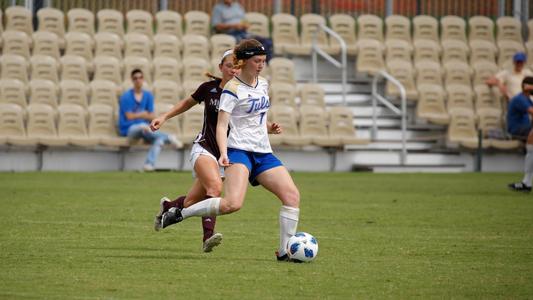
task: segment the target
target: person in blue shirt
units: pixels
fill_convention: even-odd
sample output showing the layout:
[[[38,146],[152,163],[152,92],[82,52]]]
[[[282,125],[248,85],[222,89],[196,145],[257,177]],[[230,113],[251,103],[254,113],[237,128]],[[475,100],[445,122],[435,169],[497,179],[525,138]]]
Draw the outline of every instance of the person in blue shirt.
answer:
[[[511,99],[508,106],[507,119],[507,131],[513,136],[527,140],[526,149],[525,166],[524,177],[522,181],[517,183],[512,183],[508,185],[511,190],[526,192],[531,192],[531,188],[533,180],[533,135],[530,117],[530,115],[533,116],[533,103],[530,96],[533,94],[533,77],[525,77],[522,83],[522,92]]]
[[[211,21],[212,25],[217,33],[223,33],[234,36],[237,42],[247,37],[247,33],[248,25],[245,21],[245,12],[242,6],[238,2],[231,0],[225,0],[213,7]]]
[[[162,147],[166,143],[171,144],[178,148],[182,148],[182,143],[173,135],[169,135],[160,131],[156,132],[152,132],[149,125],[152,119],[156,117],[154,113],[154,101],[153,96],[150,92],[142,89],[144,80],[143,73],[140,69],[134,69],[131,73],[131,78],[133,83],[133,87],[123,93],[120,99],[119,124],[120,135],[128,137],[131,140],[142,139],[146,142],[152,144],[147,155],[143,169],[146,171],[153,171],[155,168],[155,164]]]

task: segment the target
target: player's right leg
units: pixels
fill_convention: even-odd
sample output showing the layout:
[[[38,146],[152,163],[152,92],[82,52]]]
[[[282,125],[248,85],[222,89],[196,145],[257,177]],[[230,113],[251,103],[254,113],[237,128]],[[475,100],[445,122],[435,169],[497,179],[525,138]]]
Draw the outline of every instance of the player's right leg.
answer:
[[[533,130],[531,130],[528,135],[526,147],[526,154],[524,164],[524,176],[522,181],[517,183],[512,183],[508,185],[509,189],[516,191],[529,193],[532,189],[533,173]]]

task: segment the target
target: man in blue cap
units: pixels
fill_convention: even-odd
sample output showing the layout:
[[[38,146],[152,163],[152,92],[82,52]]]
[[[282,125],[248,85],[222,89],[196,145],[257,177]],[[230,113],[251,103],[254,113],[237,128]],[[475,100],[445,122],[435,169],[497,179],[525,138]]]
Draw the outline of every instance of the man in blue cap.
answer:
[[[513,57],[513,70],[504,69],[491,78],[487,79],[486,83],[490,86],[497,86],[502,94],[506,100],[510,100],[516,95],[522,92],[522,83],[523,79],[527,76],[533,76],[533,72],[530,70],[524,67],[526,65],[527,57],[525,53],[521,52],[516,52]]]

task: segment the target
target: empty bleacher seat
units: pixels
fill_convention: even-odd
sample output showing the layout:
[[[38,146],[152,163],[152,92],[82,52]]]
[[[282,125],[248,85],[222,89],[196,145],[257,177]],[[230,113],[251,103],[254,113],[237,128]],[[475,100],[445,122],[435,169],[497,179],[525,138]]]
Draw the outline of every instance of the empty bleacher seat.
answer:
[[[245,21],[249,24],[248,33],[259,36],[264,37],[270,37],[269,25],[269,21],[266,15],[256,12],[247,12],[245,15]]]
[[[350,108],[346,107],[332,107],[329,111],[330,118],[329,127],[329,136],[336,138],[340,138],[341,144],[346,145],[366,144],[370,143],[368,139],[358,138],[353,123],[353,113]]]
[[[11,79],[5,78],[0,80],[0,103],[9,103],[18,105],[22,108],[25,108],[27,105],[27,98],[26,100],[27,89],[26,85],[22,81],[15,79]]]
[[[122,84],[122,76],[121,67],[119,63],[119,60],[113,57],[105,56],[100,57],[96,57],[94,61],[94,65],[95,70],[94,75],[94,79],[98,79],[107,80],[111,81],[118,85]],[[129,75],[126,77],[128,78],[131,76]]]
[[[301,40],[302,54],[305,50],[306,54],[310,54],[314,37],[316,36],[316,41],[319,48],[328,53],[333,54],[338,51],[330,47],[329,39],[324,30],[319,25],[326,25],[326,21],[324,17],[320,15],[316,14],[305,14],[300,17],[301,34],[300,36]]]
[[[153,85],[154,102],[158,105],[161,103],[165,103],[173,105],[177,103],[180,99],[182,94],[182,90],[180,86],[174,81],[162,79],[157,79],[157,77]]]
[[[484,142],[488,142],[488,146],[496,149],[503,150],[510,150],[519,148],[521,146],[521,142],[517,140],[509,140],[505,139],[505,132],[503,126],[501,110],[496,109],[485,108],[480,110],[476,113],[479,119],[479,123],[478,128],[483,132]],[[501,138],[493,138],[493,136],[499,137]]]
[[[94,57],[103,56],[110,56],[114,57],[118,59],[122,59],[122,52],[124,44],[123,40],[115,33],[107,32],[99,32],[94,36],[95,44],[95,50]]]
[[[358,17],[357,21],[358,27],[358,33],[357,35],[359,40],[374,40],[378,41],[382,43],[384,41],[383,34],[383,22],[381,18],[375,15],[366,14]]]
[[[479,61],[471,65],[474,72],[473,82],[473,86],[480,85],[486,85],[486,80],[493,76],[498,72],[498,68],[497,66],[494,62],[486,61]]]
[[[410,61],[402,60],[393,60],[387,62],[388,73],[398,80],[403,86],[405,90],[406,94],[406,98],[410,100],[418,100],[418,93],[416,89],[415,80],[415,71]],[[388,96],[397,97],[401,97],[400,90],[396,86],[389,81],[387,81],[386,88],[386,93]]]
[[[412,19],[413,25],[413,36],[414,40],[431,40],[439,43],[438,26],[438,22],[436,18],[428,15],[418,15]]]
[[[168,10],[160,11],[155,15],[157,26],[157,34],[169,34],[174,36],[179,39],[183,34],[183,23],[181,15],[177,12]]]
[[[497,42],[499,43],[503,41],[513,41],[522,44],[523,42],[522,33],[522,29],[521,24],[519,20],[513,17],[507,16],[503,16],[498,18],[496,22],[497,26]]]
[[[440,64],[440,58],[441,48],[439,44],[434,40],[422,39],[418,39],[413,42],[414,50],[414,59],[415,63],[419,61],[427,61],[427,60],[436,62]]]
[[[151,60],[152,55],[151,54],[152,47],[152,43],[149,37],[143,34],[136,32],[130,32],[124,36],[124,42],[125,46],[124,55],[126,57],[130,56],[134,56],[143,57],[149,60]]]
[[[290,83],[295,84],[296,82],[294,76],[294,70],[295,66],[293,61],[286,58],[278,57],[271,59],[269,64],[271,79],[272,82],[277,82],[277,81]]]
[[[37,32],[33,34],[33,55],[44,55],[49,56],[53,58],[59,62],[60,56],[60,50],[59,43],[57,37],[54,33],[42,31],[43,32]]]
[[[202,58],[206,60],[210,60],[209,51],[209,43],[206,37],[201,35],[193,34],[187,34],[182,37],[183,51],[183,58],[193,57],[197,57]]]
[[[463,42],[463,41],[451,39],[453,40],[448,40],[442,43],[442,63],[444,64],[450,61],[457,61],[468,62],[469,49],[466,43]]]
[[[209,62],[202,58],[196,57],[190,57],[183,61],[183,78],[189,80],[193,80],[204,81],[208,78],[204,74],[210,70],[210,66]]]
[[[311,136],[304,137],[300,135],[299,129],[297,125],[297,114],[295,109],[293,106],[289,106],[279,103],[272,106],[269,112],[271,115],[271,121],[280,124],[283,129],[282,133],[278,135],[268,135],[272,145],[276,146],[277,145],[302,146],[309,145],[311,142]]]
[[[230,35],[224,34],[216,34],[211,36],[210,40],[212,52],[211,50],[211,58],[216,59],[220,60],[225,51],[229,50],[234,48],[236,44],[236,41],[234,37]]]
[[[153,37],[153,17],[149,12],[141,10],[131,10],[126,13],[127,27],[127,33],[137,33],[145,35],[150,39]]]
[[[181,137],[184,144],[191,145],[194,140],[198,134],[202,130],[204,119],[204,105],[195,105],[183,115],[182,131],[183,133]]]
[[[472,111],[467,109],[456,109],[450,116],[450,123],[448,127],[447,136],[447,141],[448,147],[454,147],[461,146],[470,149],[478,149],[478,141],[476,128],[475,123],[475,117]],[[489,144],[487,142],[483,142],[484,148],[488,148]]]
[[[463,109],[474,110],[473,103],[473,95],[472,90],[469,86],[454,84],[446,86],[447,98],[447,103],[448,113],[451,114],[457,109]]]
[[[458,61],[450,61],[444,64],[445,78],[445,85],[458,84],[462,85],[471,86],[471,81],[472,71],[471,67],[467,63]]]
[[[446,109],[445,102],[445,97],[444,92],[441,86],[437,85],[429,84],[423,84],[418,86],[418,90],[419,94],[418,102],[416,108],[416,114],[417,118],[421,119],[426,120],[432,123],[442,125],[447,125],[449,122],[449,116]]]
[[[466,44],[467,40],[466,35],[466,23],[463,18],[457,16],[453,16],[449,15],[444,17],[440,19],[442,33],[441,36],[441,40],[444,46],[448,40],[454,40],[462,42]]]
[[[75,104],[87,108],[88,106],[88,98],[90,90],[88,85],[87,85],[81,81],[75,80],[64,80],[59,83],[60,97],[60,105],[67,104]]]
[[[117,109],[118,103],[117,85],[111,81],[107,80],[96,79],[91,82],[89,86],[90,90],[91,106],[96,104],[101,105],[108,105],[113,109]]]
[[[411,35],[411,25],[410,21],[407,17],[399,15],[392,15],[385,18],[386,30],[386,40],[402,40],[410,44],[412,40]]]
[[[313,106],[304,105],[300,107],[300,131],[302,136],[306,137],[311,139],[311,143],[318,146],[327,147],[333,147],[341,145],[342,138],[339,136],[330,136],[328,130],[326,121],[327,117],[327,114],[323,107]]]
[[[498,89],[490,87],[486,85],[476,85],[474,87],[475,99],[475,103],[476,111],[486,108],[490,108],[495,109],[502,110],[502,104],[500,100],[500,95]]]
[[[399,60],[404,60],[408,62],[412,62],[412,55],[413,49],[410,43],[404,40],[387,39],[385,43],[386,53],[386,61]]]
[[[288,82],[279,81],[277,82],[272,82],[269,87],[269,94],[272,105],[282,105],[296,107],[296,101],[295,103],[296,94],[296,90],[294,84],[286,83]]]
[[[68,139],[63,139],[58,136],[56,124],[57,114],[56,110],[50,105],[39,103],[32,103],[27,108],[28,117],[27,126],[27,137],[39,144],[47,146],[64,146],[68,144]]]
[[[82,57],[74,55],[65,55],[60,59],[61,63],[61,80],[70,79],[79,80],[87,84],[89,81],[88,73],[85,59]],[[95,62],[99,63],[99,59],[96,59]]]
[[[48,7],[38,10],[37,14],[38,20],[38,30],[51,32],[57,35],[59,46],[60,48],[64,48],[65,44],[64,36],[65,34],[65,24],[64,22],[65,18],[64,13],[60,10],[53,8]]]
[[[114,33],[122,37],[124,34],[124,17],[122,13],[116,10],[110,9],[103,9],[98,11],[97,15],[98,25],[98,32],[109,32]]]
[[[302,105],[325,107],[325,94],[324,90],[320,85],[312,83],[304,84],[299,86],[300,102],[301,106]]]
[[[471,42],[479,40],[486,41],[494,44],[495,41],[494,36],[494,22],[489,18],[485,16],[473,16],[468,20],[469,26],[469,41]]]
[[[332,29],[343,39],[346,44],[347,48],[347,55],[356,55],[357,53],[356,27],[356,23],[353,17],[349,15],[345,14],[334,14],[329,17],[329,22]],[[330,41],[333,52],[337,47],[340,52],[340,45],[336,39],[332,38]]]
[[[28,81],[28,72],[29,64],[26,58],[18,55],[9,54],[5,54],[0,57],[0,67],[1,73],[0,78],[5,79],[3,78],[17,79],[25,83],[29,82]]]
[[[162,34],[156,34],[154,38],[154,57],[168,57],[176,59],[181,66],[181,59],[182,61],[181,54],[182,44],[178,38],[172,35],[166,34],[160,33]]]
[[[81,106],[73,104],[63,104],[58,107],[58,136],[63,139],[67,140],[69,144],[77,146],[90,146],[97,145],[100,139],[96,138],[89,138],[88,133],[87,122],[88,112]]]
[[[10,6],[5,10],[6,26],[6,31],[15,31],[24,32],[28,38],[31,38],[33,32],[32,19],[32,14],[29,10],[24,7],[20,6]]]
[[[18,55],[23,57],[28,60],[30,56],[30,45],[31,41],[30,37],[25,32],[10,30],[8,30],[2,33],[3,47],[2,52],[4,55],[9,54]]]
[[[474,64],[479,61],[487,61],[492,63],[496,63],[496,57],[498,50],[495,45],[495,44],[489,41],[485,40],[474,40],[470,42],[471,55],[470,56],[470,64]]]
[[[24,109],[20,106],[15,104],[9,103],[0,103],[0,144],[23,145],[29,146],[34,144],[38,141],[27,138],[26,133],[24,122]]]
[[[90,11],[86,9],[79,8],[75,8],[68,11],[67,15],[68,19],[68,32],[79,32],[87,34],[90,36],[93,36],[95,32],[95,18],[94,14]]]
[[[274,14],[271,19],[272,23],[272,37],[274,46],[274,50],[275,54],[279,55],[287,53],[292,54],[299,54],[303,51],[300,46],[300,38],[298,34],[297,25],[297,19],[293,15],[282,13]]]
[[[37,55],[32,56],[30,61],[31,65],[31,79],[43,79],[50,80],[57,84],[59,80],[58,64],[56,60],[49,56]]]
[[[85,33],[77,32],[70,32],[65,35],[66,42],[66,46],[65,55],[73,55],[83,57],[85,61],[88,72],[92,72],[93,68],[93,54],[94,42],[91,36]]]
[[[113,108],[107,105],[99,104],[91,104],[88,110],[89,116],[88,135],[92,138],[98,138],[98,142],[103,145],[109,146],[124,147],[129,145],[128,139],[125,137],[119,137],[115,126],[116,123]]]
[[[58,104],[58,89],[57,85],[53,82],[49,80],[39,79],[32,79],[29,84],[29,94],[30,104],[45,104],[55,108]]]
[[[179,73],[180,68],[178,62],[174,58],[166,57],[158,57],[153,60],[154,76],[154,81],[161,79],[173,81],[177,84],[181,83],[180,76],[180,71]]]
[[[443,82],[442,78],[444,73],[441,66],[439,62],[429,61],[420,61],[415,63],[416,77],[416,81],[417,85],[428,84],[432,84],[442,86]]]
[[[366,40],[358,40],[358,53],[356,65],[356,68],[358,72],[368,73],[372,75],[385,68],[383,56],[383,47],[382,43],[376,40],[364,39]]]
[[[189,11],[184,15],[185,23],[185,34],[193,34],[200,35],[205,37],[209,37],[210,33],[210,18],[208,14],[204,12],[200,11]]]

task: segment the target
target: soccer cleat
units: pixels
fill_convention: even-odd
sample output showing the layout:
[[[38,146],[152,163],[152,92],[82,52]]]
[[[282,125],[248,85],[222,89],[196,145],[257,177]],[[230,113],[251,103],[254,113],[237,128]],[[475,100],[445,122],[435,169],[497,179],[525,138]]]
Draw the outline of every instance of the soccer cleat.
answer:
[[[165,205],[169,205],[167,204],[171,202],[170,201],[167,197],[163,197],[160,201],[160,209],[158,213],[155,217],[154,222],[154,229],[155,231],[159,231],[161,228],[161,221],[163,213],[164,213],[167,211],[165,207]]]
[[[210,238],[206,239],[203,243],[203,252],[210,252],[214,249],[213,248],[221,244],[223,236],[221,233],[214,233]]]
[[[171,225],[182,221],[183,217],[181,213],[181,210],[175,207],[173,207],[163,214],[161,218],[161,228],[165,228]]]
[[[525,185],[523,182],[519,182],[517,183],[512,183],[508,185],[509,189],[520,192],[524,192],[527,193],[531,192],[532,188],[533,187]]]
[[[276,251],[275,253],[277,261],[283,262],[287,262],[302,263],[302,261],[294,259],[290,259],[288,256],[288,254],[285,254],[281,256],[279,255],[279,251]]]

